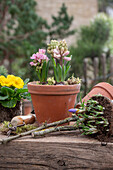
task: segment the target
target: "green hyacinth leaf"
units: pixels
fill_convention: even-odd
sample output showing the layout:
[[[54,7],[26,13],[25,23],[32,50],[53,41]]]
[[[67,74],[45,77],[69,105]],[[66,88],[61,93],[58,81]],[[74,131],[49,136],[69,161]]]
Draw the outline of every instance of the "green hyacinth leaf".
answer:
[[[48,63],[46,65],[46,75],[45,80],[47,81],[48,72],[49,68],[49,60]]]
[[[54,73],[55,79],[58,83],[58,75],[57,70],[55,66],[53,66]]]
[[[64,64],[62,70],[63,82],[65,79],[65,72],[66,68]]]
[[[70,65],[66,68],[65,73],[65,78],[68,73],[71,67]]]
[[[46,72],[46,61],[44,61],[42,68],[42,82],[45,82]]]
[[[63,81],[62,78],[62,68],[60,64],[58,62],[57,69],[58,73],[59,81]]]

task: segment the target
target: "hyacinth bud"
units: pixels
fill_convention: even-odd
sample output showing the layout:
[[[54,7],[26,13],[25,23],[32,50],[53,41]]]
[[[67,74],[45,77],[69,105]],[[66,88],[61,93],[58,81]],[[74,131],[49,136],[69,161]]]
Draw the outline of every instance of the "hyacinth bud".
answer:
[[[57,48],[56,47],[60,44],[59,43],[57,40],[51,40],[50,44],[48,44],[48,50],[47,48],[48,53],[52,55],[52,57],[54,52],[52,51]]]
[[[46,51],[50,54],[52,52],[49,50]]]
[[[69,53],[69,51],[65,51],[63,54],[63,56],[67,56]]]
[[[61,40],[63,41],[60,41],[59,45],[62,47],[67,48],[67,44],[65,40]]]
[[[64,47],[61,47],[61,54],[65,53],[64,52]]]

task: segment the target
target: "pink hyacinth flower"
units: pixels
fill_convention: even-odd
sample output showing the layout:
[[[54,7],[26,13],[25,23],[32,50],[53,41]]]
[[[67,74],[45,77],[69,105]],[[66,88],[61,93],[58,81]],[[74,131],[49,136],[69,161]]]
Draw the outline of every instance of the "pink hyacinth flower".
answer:
[[[45,54],[46,50],[44,49],[39,49],[39,53]]]
[[[60,50],[54,49],[53,52],[57,55],[59,55],[60,52],[58,51]]]
[[[54,58],[60,59],[59,58],[61,57],[60,53],[59,55],[54,54]]]
[[[67,61],[70,61],[71,59],[71,57],[64,57],[63,59]]]
[[[36,60],[37,59],[37,55],[35,54],[34,54],[29,58],[31,59],[35,59]]]
[[[32,66],[36,66],[37,64],[38,63],[30,62],[31,67]]]
[[[71,52],[67,51],[64,53],[63,52],[63,56],[66,56]]]

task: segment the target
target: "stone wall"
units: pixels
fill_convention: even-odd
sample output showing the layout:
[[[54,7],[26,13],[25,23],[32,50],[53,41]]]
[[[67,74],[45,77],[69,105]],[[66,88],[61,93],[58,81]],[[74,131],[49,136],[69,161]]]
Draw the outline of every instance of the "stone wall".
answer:
[[[49,22],[47,23],[51,23],[52,22],[52,18],[51,15],[57,16],[58,12],[60,9],[62,5],[62,3],[65,3],[69,15],[74,17],[74,19],[71,28],[78,28],[82,25],[86,25],[90,23],[88,22],[97,14],[98,10],[97,0],[36,0],[37,2],[37,6],[36,10],[39,16],[41,16]],[[71,44],[75,41],[75,36],[70,36],[68,39],[68,43]]]

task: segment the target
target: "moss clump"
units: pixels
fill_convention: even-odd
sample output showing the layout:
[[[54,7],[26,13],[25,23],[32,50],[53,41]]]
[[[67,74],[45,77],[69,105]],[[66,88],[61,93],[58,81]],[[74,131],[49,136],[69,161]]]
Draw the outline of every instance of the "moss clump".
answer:
[[[18,134],[31,130],[36,128],[36,126],[31,124],[29,124],[19,127],[17,127],[16,131],[12,131],[12,134],[16,134],[14,135]],[[4,121],[2,124],[0,131],[4,134],[8,134],[7,133],[9,130],[8,125],[11,127],[13,126],[9,125],[10,122],[8,121]]]

